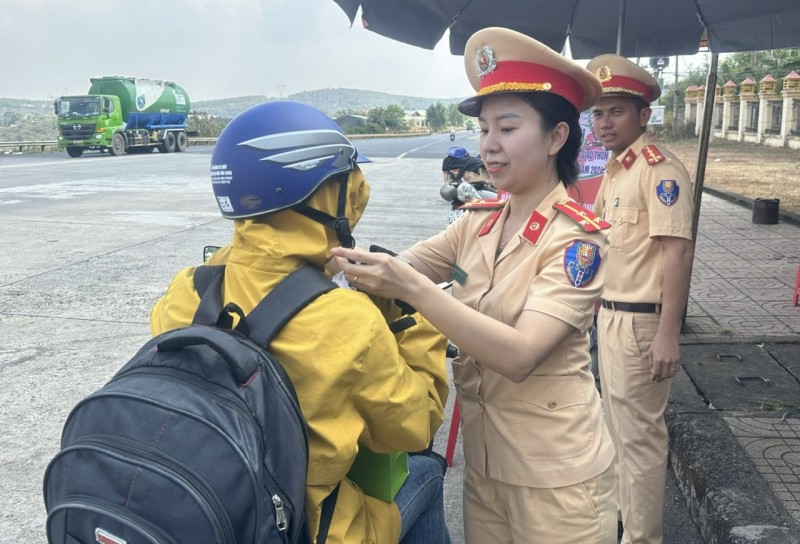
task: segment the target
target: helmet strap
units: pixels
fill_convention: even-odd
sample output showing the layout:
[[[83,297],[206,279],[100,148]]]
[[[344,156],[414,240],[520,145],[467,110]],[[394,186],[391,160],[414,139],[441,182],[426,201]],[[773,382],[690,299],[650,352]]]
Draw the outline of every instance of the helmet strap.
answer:
[[[346,216],[345,211],[347,200],[347,188],[348,176],[340,176],[340,183],[337,206],[337,217],[333,217],[328,214],[310,207],[303,203],[293,206],[292,209],[301,214],[309,218],[330,228],[334,231],[341,246],[347,248],[354,248],[356,244],[351,232],[348,218]]]

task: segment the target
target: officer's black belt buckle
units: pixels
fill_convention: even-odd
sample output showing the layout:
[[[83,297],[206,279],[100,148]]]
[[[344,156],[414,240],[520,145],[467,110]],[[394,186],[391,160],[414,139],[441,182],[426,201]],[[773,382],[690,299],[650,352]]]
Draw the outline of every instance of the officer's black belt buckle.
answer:
[[[619,311],[641,313],[659,314],[661,311],[661,304],[647,303],[633,303],[609,301],[601,298],[601,304],[603,308]]]

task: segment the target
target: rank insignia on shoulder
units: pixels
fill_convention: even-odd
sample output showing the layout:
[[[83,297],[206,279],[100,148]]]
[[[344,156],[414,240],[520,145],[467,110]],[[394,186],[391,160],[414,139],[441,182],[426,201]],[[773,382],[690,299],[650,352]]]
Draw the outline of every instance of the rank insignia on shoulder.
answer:
[[[594,232],[605,229],[610,228],[611,225],[588,210],[571,200],[562,200],[553,205],[553,208],[563,213],[569,217],[582,227],[585,232]]]
[[[497,199],[473,199],[459,207],[458,209],[502,209],[505,205],[506,201]]]
[[[653,144],[643,147],[642,153],[649,165],[654,165],[665,160],[665,158]]]
[[[675,180],[661,180],[656,189],[657,196],[660,202],[667,206],[673,205],[677,200],[679,196],[679,186]]]
[[[589,285],[596,275],[599,269],[601,260],[599,253],[599,249],[596,244],[586,241],[577,240],[565,249],[564,260],[564,268],[567,278],[572,285],[579,288]]]

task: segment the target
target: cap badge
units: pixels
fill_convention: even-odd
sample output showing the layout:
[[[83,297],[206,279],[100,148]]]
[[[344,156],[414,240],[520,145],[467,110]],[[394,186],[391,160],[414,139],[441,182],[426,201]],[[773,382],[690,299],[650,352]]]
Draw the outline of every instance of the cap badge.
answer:
[[[476,63],[478,70],[478,75],[482,78],[493,71],[497,66],[495,57],[491,46],[487,45],[479,49],[476,55]]]
[[[604,65],[596,70],[595,75],[600,81],[602,83],[606,82],[612,79],[612,72],[610,66]]]

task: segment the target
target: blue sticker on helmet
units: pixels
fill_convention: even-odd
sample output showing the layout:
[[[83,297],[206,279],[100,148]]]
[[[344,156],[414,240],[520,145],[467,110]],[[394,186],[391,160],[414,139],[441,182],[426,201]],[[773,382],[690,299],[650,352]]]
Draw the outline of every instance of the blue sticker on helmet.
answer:
[[[669,206],[673,205],[677,201],[679,194],[679,187],[675,180],[661,180],[656,189],[656,191],[658,198],[664,205]]]
[[[576,287],[583,287],[588,285],[594,278],[599,270],[601,259],[598,250],[598,246],[593,243],[585,241],[574,241],[571,245],[566,248],[564,256],[564,267],[566,275],[571,284]]]

